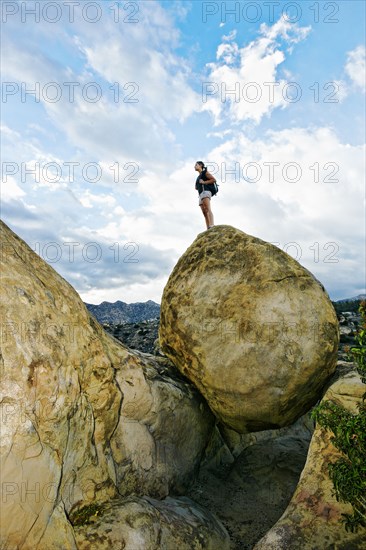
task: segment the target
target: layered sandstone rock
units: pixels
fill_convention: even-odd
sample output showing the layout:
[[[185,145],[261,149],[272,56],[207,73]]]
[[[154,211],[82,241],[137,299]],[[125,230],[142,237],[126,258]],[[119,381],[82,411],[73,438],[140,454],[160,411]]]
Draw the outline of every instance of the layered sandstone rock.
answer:
[[[331,442],[332,433],[317,425],[310,444],[307,460],[295,492],[284,514],[272,528],[255,546],[255,550],[313,550],[332,550],[336,548],[340,550],[358,550],[365,547],[366,537],[365,532],[362,528],[356,533],[346,531],[342,523],[342,514],[352,513],[352,507],[346,503],[337,502],[334,493],[334,486],[328,475],[328,464],[336,461],[341,455]],[[355,413],[365,391],[365,387],[360,378],[354,371],[337,380],[328,390],[322,400],[330,400]]]
[[[0,443],[2,501],[1,506],[1,547],[6,549],[41,550],[76,548],[73,528],[68,519],[71,512],[85,505],[105,502],[131,492],[162,497],[172,491],[181,492],[192,479],[212,430],[213,417],[200,395],[164,362],[130,351],[104,332],[91,316],[74,289],[6,226],[1,223],[1,270]]]
[[[162,301],[159,338],[162,349],[174,363],[198,388],[219,420],[227,426],[241,433],[289,425],[308,410],[317,399],[326,380],[335,369],[339,337],[337,317],[327,294],[322,286],[306,269],[284,252],[272,245],[229,226],[217,226],[199,235],[177,263],[164,290]]]

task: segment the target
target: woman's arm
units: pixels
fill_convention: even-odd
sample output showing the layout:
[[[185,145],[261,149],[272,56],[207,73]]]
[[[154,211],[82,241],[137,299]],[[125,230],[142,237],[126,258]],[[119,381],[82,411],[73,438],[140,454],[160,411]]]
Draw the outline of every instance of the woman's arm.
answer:
[[[208,178],[204,181],[200,179],[200,183],[207,184],[217,183],[216,182],[216,180],[207,170],[206,174],[206,178]]]

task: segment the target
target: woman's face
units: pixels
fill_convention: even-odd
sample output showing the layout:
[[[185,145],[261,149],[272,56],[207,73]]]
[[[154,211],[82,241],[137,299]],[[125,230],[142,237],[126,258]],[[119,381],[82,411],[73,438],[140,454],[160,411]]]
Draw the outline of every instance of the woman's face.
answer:
[[[197,171],[201,171],[202,169],[201,165],[196,162],[194,169]]]

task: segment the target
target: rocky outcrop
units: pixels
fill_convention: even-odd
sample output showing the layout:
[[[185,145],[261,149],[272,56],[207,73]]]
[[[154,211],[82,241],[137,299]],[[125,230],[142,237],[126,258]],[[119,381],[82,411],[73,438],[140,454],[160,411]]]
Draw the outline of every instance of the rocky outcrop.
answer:
[[[85,525],[75,527],[75,534],[78,550],[108,550],[112,549],[135,550],[171,550],[175,549],[184,550],[230,550],[229,537],[226,531],[214,516],[195,503],[184,497],[173,499],[169,497],[163,501],[156,500],[146,497],[142,498],[130,497],[122,501],[116,501],[109,503]]]
[[[109,335],[110,334],[116,338],[126,346],[132,349],[136,349],[145,353],[157,355],[156,344],[158,337],[159,320],[156,319],[151,321],[143,321],[139,323],[128,323],[115,325],[113,324],[103,324],[103,327]]]
[[[340,328],[340,342],[343,344],[347,344],[356,345],[355,336],[357,332],[361,325],[361,317],[359,313],[355,312],[346,312],[346,311],[339,314],[338,316]]]
[[[313,550],[358,550],[364,547],[366,538],[364,530],[354,533],[346,531],[342,523],[342,514],[351,513],[352,509],[349,504],[338,502],[335,497],[333,484],[328,475],[328,464],[336,461],[341,455],[331,442],[332,433],[317,425],[310,444],[307,460],[295,492],[290,503],[281,518],[255,546],[255,550]],[[330,400],[355,413],[365,390],[359,376],[354,372],[350,372],[330,386],[325,395],[323,400]]]
[[[116,483],[120,495],[144,494],[161,498],[171,493],[182,494],[191,483],[198,468],[214,424],[212,415],[203,399],[186,380],[182,379],[167,358],[158,358],[137,352],[129,355],[125,365],[116,371],[116,381],[122,392],[123,398],[118,423],[111,439],[111,447],[116,475]]]
[[[69,517],[82,507],[103,504],[132,492],[163,497],[171,490],[181,492],[191,481],[212,430],[213,417],[201,396],[164,360],[159,361],[142,354],[132,352],[106,334],[89,313],[74,289],[6,226],[1,223],[1,310],[0,447],[2,492],[1,515],[1,548],[31,550],[74,549],[77,545]],[[203,525],[206,520],[204,512],[197,512]]]
[[[239,432],[255,431],[289,425],[308,410],[317,399],[326,380],[335,369],[339,336],[336,314],[327,294],[321,284],[304,268],[284,252],[272,245],[229,226],[218,226],[200,234],[180,259],[174,269],[165,288],[162,300],[159,337],[162,350],[195,385],[206,399],[218,419],[227,426]]]

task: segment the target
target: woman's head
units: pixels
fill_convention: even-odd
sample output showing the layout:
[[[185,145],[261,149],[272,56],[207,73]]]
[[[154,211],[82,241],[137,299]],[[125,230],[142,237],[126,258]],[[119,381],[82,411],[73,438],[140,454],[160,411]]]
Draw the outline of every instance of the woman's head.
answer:
[[[202,171],[205,167],[203,162],[201,161],[197,161],[195,165],[195,170]]]

